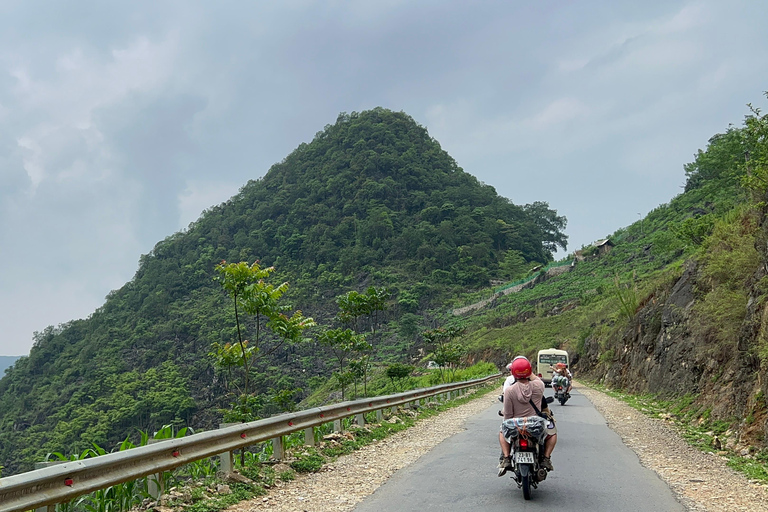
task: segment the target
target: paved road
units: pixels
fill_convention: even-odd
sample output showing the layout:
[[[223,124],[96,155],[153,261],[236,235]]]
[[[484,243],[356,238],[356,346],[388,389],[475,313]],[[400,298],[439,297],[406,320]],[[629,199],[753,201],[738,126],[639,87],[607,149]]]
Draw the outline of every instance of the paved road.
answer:
[[[641,466],[636,456],[606,424],[604,419],[584,396],[575,391],[565,407],[555,403],[551,405],[558,423],[558,443],[552,458],[555,470],[539,488],[532,491],[532,499],[526,502],[513,480],[507,476],[499,478],[496,474],[499,451],[497,436],[500,419],[497,413],[500,403],[492,403],[493,397],[489,395],[489,408],[471,419],[466,424],[467,430],[448,439],[410,466],[398,472],[384,485],[354,509],[358,512],[400,511],[473,511],[477,512],[555,510],[582,511],[681,511],[686,510],[674,498],[668,487],[651,471]]]

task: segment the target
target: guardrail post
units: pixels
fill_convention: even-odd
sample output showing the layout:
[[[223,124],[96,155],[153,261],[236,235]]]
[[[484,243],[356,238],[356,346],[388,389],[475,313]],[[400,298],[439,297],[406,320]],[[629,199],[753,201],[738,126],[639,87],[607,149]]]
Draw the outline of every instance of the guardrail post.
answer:
[[[62,464],[70,461],[47,461],[45,462],[41,462],[35,463],[35,469],[41,469],[47,467]],[[54,503],[53,505],[49,505],[37,508],[34,512],[55,512],[56,506]]]
[[[307,427],[304,432],[305,432],[305,445],[313,447],[315,446],[315,440],[314,427]]]
[[[356,415],[356,424],[361,427],[365,425],[365,421],[364,414],[362,413],[360,413]]]
[[[333,426],[334,432],[343,432],[343,426],[342,419],[336,419],[338,420],[334,420]]]
[[[277,460],[283,460],[285,455],[284,450],[283,438],[284,437],[280,436],[272,439],[273,451],[273,457]]]
[[[220,472],[227,474],[232,474],[234,470],[234,457],[232,451],[228,451],[219,454],[218,456],[220,461]],[[235,425],[238,423],[221,423],[218,428],[223,428]]]
[[[377,409],[376,412],[376,419],[378,423],[381,423],[383,420],[383,410],[381,409]]]
[[[164,484],[163,472],[147,475],[147,487],[148,493],[152,498],[156,500],[160,497],[164,490]],[[148,439],[148,445],[160,442],[168,441],[171,439]]]

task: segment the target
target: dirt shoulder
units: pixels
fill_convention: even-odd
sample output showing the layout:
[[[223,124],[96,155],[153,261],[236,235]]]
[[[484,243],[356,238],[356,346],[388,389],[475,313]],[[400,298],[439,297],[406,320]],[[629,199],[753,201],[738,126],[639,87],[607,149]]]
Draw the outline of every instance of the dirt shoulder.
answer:
[[[751,482],[744,476],[727,467],[725,458],[711,453],[706,453],[692,447],[682,439],[673,426],[663,420],[650,418],[623,402],[586,386],[575,384],[576,388],[591,401],[607,421],[609,427],[621,437],[624,443],[636,453],[644,466],[656,472],[669,486],[687,508],[693,511],[768,511],[768,487],[759,483]]]

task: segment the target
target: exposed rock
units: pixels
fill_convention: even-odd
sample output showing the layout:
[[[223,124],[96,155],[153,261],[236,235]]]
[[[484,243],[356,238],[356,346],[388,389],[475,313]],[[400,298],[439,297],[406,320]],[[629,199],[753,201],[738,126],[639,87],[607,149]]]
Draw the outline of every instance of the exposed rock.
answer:
[[[273,468],[276,474],[281,474],[287,472],[292,471],[292,469],[289,464],[283,463],[277,463]]]
[[[764,445],[768,435],[768,415],[760,413],[765,407],[755,398],[762,389],[763,395],[768,394],[768,379],[763,379],[761,387],[756,378],[761,365],[752,348],[759,338],[762,322],[768,331],[768,314],[764,301],[754,299],[762,292],[756,284],[750,290],[751,298],[738,337],[731,342],[722,341],[692,323],[692,311],[707,291],[707,281],[700,276],[700,267],[692,260],[686,263],[680,276],[666,288],[660,287],[647,297],[640,297],[642,302],[626,328],[614,333],[608,340],[588,337],[575,369],[612,388],[635,393],[648,393],[665,396],[697,395],[695,405],[700,411],[709,410],[707,419],[730,421],[734,418],[753,417],[752,425],[741,424],[734,435],[723,436],[720,440],[721,447],[731,448],[735,445],[729,438],[747,436],[750,443]],[[755,283],[761,282],[765,272],[762,266],[751,280]]]
[[[226,481],[230,483],[236,483],[253,484],[254,482],[250,479],[244,476],[235,470],[234,472],[230,473],[218,473],[219,478]]]

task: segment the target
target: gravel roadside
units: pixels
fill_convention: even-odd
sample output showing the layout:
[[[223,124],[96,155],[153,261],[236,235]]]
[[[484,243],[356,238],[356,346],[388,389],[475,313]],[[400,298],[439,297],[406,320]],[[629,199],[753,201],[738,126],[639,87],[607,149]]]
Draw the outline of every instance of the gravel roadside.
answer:
[[[278,483],[267,495],[229,507],[230,512],[274,511],[279,512],[315,512],[350,511],[367,496],[371,494],[395,472],[415,461],[445,439],[463,430],[466,419],[486,409],[495,399],[494,394],[482,396],[430,418],[422,420],[412,427],[346,456],[340,457],[317,473],[298,475],[294,481]],[[609,425],[638,456],[642,464],[656,472],[670,487],[684,505],[691,511],[768,511],[768,487],[752,483],[726,466],[724,458],[692,448],[664,421],[649,418],[621,401],[576,383],[575,388],[588,398],[606,419]]]
[[[711,453],[706,453],[692,447],[679,436],[673,426],[659,419],[650,418],[623,402],[598,391],[576,383],[574,387],[589,399],[606,419],[609,427],[619,435],[625,444],[637,454],[642,465],[656,472],[669,486],[685,506],[692,511],[768,511],[768,486],[750,482],[745,476],[727,467],[725,458]]]

